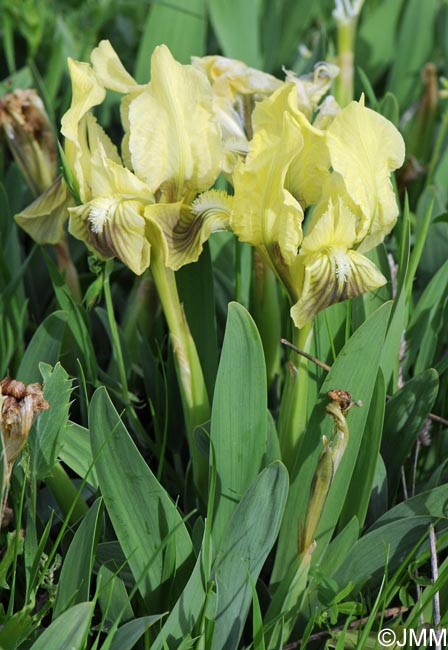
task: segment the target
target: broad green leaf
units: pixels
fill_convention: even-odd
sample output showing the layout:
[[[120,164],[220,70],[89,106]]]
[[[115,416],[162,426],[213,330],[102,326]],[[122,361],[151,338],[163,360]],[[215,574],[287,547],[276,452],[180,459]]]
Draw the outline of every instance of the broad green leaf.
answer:
[[[138,82],[145,83],[149,80],[151,54],[157,45],[166,44],[170,49],[175,59],[184,64],[189,64],[191,55],[202,56],[205,52],[207,21],[205,11],[206,0],[190,0],[187,4],[181,0],[173,0],[168,3],[152,3],[148,5],[149,9],[148,15],[139,47],[134,73]]]
[[[259,335],[254,323],[248,312],[239,304],[231,303],[229,307],[228,318],[212,407],[211,428],[211,440],[216,455],[217,491],[213,530],[214,546],[218,548],[229,519],[247,488],[253,483],[264,463],[267,447],[267,420],[266,416],[267,404],[266,372],[263,351]]]
[[[29,442],[31,454],[31,466],[36,478],[42,479],[49,475],[57,461],[59,453],[64,444],[64,436],[68,419],[72,383],[63,367],[58,362],[53,369],[45,363],[40,363],[39,368],[42,376],[44,396],[51,408],[41,413],[30,433]]]
[[[299,520],[304,521],[309,495],[309,491],[322,447],[322,435],[330,436],[334,423],[325,413],[325,406],[328,402],[327,392],[336,388],[350,391],[355,400],[362,400],[363,408],[352,409],[348,416],[350,435],[348,446],[332,484],[316,535],[317,547],[313,555],[313,560],[317,560],[326,548],[335,528],[347,494],[367,419],[375,383],[387,324],[390,315],[391,303],[386,303],[355,331],[336,359],[322,386],[305,435],[296,464],[293,470],[288,500],[280,534],[273,574],[271,581],[275,583],[281,580],[295,556],[297,543],[296,532]]]
[[[335,572],[344,561],[350,554],[352,548],[358,539],[360,531],[360,527],[359,522],[356,517],[353,517],[337,536],[329,544],[319,564],[319,568],[325,576]]]
[[[268,554],[276,540],[283,514],[288,490],[288,477],[286,469],[281,463],[277,462],[264,469],[244,495],[228,522],[217,556],[213,573],[217,588],[217,609],[211,650],[218,650],[237,647],[241,636],[252,598],[249,575],[256,581]]]
[[[356,517],[362,529],[366,516],[375,474],[375,464],[371,460],[377,457],[380,449],[383,426],[386,394],[382,373],[379,369],[370,407],[354,471],[351,480],[349,489],[338,526],[343,526],[349,523],[352,518]]]
[[[262,59],[259,22],[260,16],[260,0],[247,0],[243,2],[236,0],[207,0],[207,6],[212,26],[224,55],[228,57],[242,60],[248,65],[258,68],[262,68]]]
[[[429,369],[406,383],[404,387],[393,396],[386,406],[384,424],[384,431],[381,451],[387,470],[389,495],[394,496],[400,480],[400,469],[409,453],[434,403],[438,390],[439,385],[438,376],[435,370]]]
[[[95,565],[95,571],[98,572],[101,566],[105,564],[121,578],[127,588],[132,588],[135,583],[122,549],[118,541],[112,541],[99,543],[96,550]]]
[[[134,619],[120,627],[114,636],[109,648],[112,650],[130,650],[135,647],[137,642],[149,628],[161,619],[162,615],[154,615]]]
[[[421,517],[428,515],[435,518],[448,518],[448,510],[447,506],[448,494],[448,485],[445,484],[419,494],[400,503],[388,511],[379,519],[374,524],[369,530],[369,532],[377,529],[389,523],[400,520],[418,516]]]
[[[421,504],[421,514],[409,516],[409,510],[406,517],[393,520],[392,515],[390,521],[369,531],[353,546],[349,555],[333,576],[341,587],[347,583],[348,575],[354,581],[356,592],[368,584],[373,588],[379,584],[384,574],[386,559],[388,557],[388,571],[391,575],[400,565],[407,555],[413,548],[427,533],[429,524],[438,519],[441,513],[441,506],[445,511],[445,506],[438,501],[438,507],[431,510],[427,508],[425,504]],[[446,488],[443,500],[446,501]],[[427,498],[427,494],[423,495]]]
[[[98,583],[101,587],[98,598],[104,618],[111,626],[115,623],[126,622],[135,618],[134,614],[126,588],[122,579],[107,567],[103,563],[98,572]]]
[[[101,499],[97,499],[81,522],[75,534],[64,559],[59,579],[53,613],[53,620],[57,618],[69,607],[88,600],[90,593],[90,586],[95,550],[101,530],[102,504]]]
[[[175,650],[181,647],[182,640],[188,637],[199,621],[206,599],[206,592],[204,586],[204,563],[203,546],[194,568],[184,589],[177,602],[172,609],[158,636],[151,646],[151,650],[160,650],[167,647],[171,650]]]
[[[17,374],[17,378],[25,383],[40,381],[39,362],[45,362],[53,366],[58,362],[62,340],[67,321],[68,315],[62,311],[55,311],[46,318],[40,325],[34,334],[28,346],[23,358]]]
[[[94,608],[94,604],[89,602],[85,602],[76,605],[65,612],[51,623],[44,631],[35,643],[31,646],[30,650],[68,650],[83,650],[85,646],[86,641]]]
[[[76,423],[69,420],[66,425],[63,437],[63,446],[59,453],[59,458],[73,471],[81,478],[85,478],[89,470],[87,482],[94,487],[98,488],[98,480],[95,467],[91,467],[93,460],[89,430]]]
[[[268,409],[267,416],[267,441],[266,462],[266,466],[277,460],[281,460],[281,453],[279,441],[276,427],[275,422],[272,415]]]
[[[105,389],[100,387],[94,394],[90,405],[89,422],[93,455],[96,459],[96,469],[102,495],[117,536],[143,598],[159,609],[165,598],[173,598],[167,586],[173,587],[174,576],[181,585],[184,581],[192,550],[190,538],[177,508],[153,474],[136,447],[113,405]],[[162,553],[161,549],[165,538],[175,530],[168,543],[174,557],[173,575],[165,575],[169,554],[169,548]],[[162,585],[163,579],[167,581],[167,585]]]
[[[337,303],[317,314],[314,322],[312,343],[314,347],[314,354],[320,360],[330,365],[333,363],[338,353],[345,344],[345,326],[347,315],[346,303]],[[325,372],[316,366],[313,370],[313,376],[318,384],[322,383]]]

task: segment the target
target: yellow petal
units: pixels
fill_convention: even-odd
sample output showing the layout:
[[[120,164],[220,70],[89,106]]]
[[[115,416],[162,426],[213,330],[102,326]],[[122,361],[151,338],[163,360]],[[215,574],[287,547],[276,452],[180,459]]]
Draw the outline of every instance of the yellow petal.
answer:
[[[89,186],[92,199],[70,210],[69,230],[72,235],[84,241],[90,249],[103,258],[117,257],[135,273],[140,274],[149,266],[150,254],[150,245],[146,238],[146,220],[144,216],[145,205],[154,201],[153,195],[145,184],[127,169],[107,157],[102,140],[92,143],[94,151],[91,158]]]
[[[301,224],[303,219],[303,211],[300,204],[285,187],[285,179],[288,172],[303,145],[303,137],[291,115],[283,111],[281,115],[281,130],[278,124],[279,120],[277,115],[273,130],[269,132],[265,129],[257,130],[250,144],[250,150],[245,163],[237,166],[234,175],[234,204],[231,220],[231,227],[240,239],[253,245],[266,247],[268,253],[275,268],[288,266],[293,262],[302,238]]]
[[[330,200],[326,211],[317,221],[308,234],[304,237],[300,252],[302,256],[310,255],[325,249],[347,249],[353,247],[356,237],[356,217],[340,196],[334,203]]]
[[[77,139],[78,125],[82,117],[93,107],[102,103],[106,95],[106,91],[98,79],[92,68],[89,64],[76,61],[68,57],[68,64],[72,87],[72,99],[70,107],[63,117],[61,123],[61,133],[68,139],[72,141]]]
[[[65,138],[65,152],[67,160],[74,173],[80,188],[80,195],[83,200],[87,200],[88,192],[86,184],[89,176],[89,167],[86,128],[86,116],[92,107],[102,103],[106,94],[104,87],[100,84],[93,70],[89,64],[78,62],[69,58],[68,63],[72,86],[72,101],[70,107],[63,117],[61,123],[61,131]]]
[[[91,60],[93,68],[98,78],[104,87],[123,94],[127,93],[138,85],[133,78],[125,69],[114,49],[108,40],[102,40],[96,48],[91,52]]]
[[[146,221],[142,215],[144,207],[141,203],[135,200],[120,200],[115,197],[99,197],[86,204],[70,209],[69,232],[75,237],[84,241],[88,247],[100,257],[104,259],[117,257],[138,276],[148,268],[150,261],[150,245],[146,237]]]
[[[329,169],[330,161],[325,132],[312,126],[300,111],[295,117],[297,122],[300,127],[303,138],[303,147],[290,169],[286,179],[286,185],[293,195],[300,201],[304,207],[315,203],[320,199],[325,182],[330,175]]]
[[[62,240],[64,236],[64,225],[68,217],[68,207],[74,204],[72,197],[68,190],[65,182],[60,175],[46,192],[40,196],[30,205],[15,216],[18,225],[24,230],[39,244],[55,244]]]
[[[338,267],[335,257],[323,252],[308,259],[303,258],[300,262],[304,265],[303,274],[303,287],[299,299],[291,309],[291,317],[297,327],[302,327],[319,312],[330,305],[375,289],[385,284],[386,279],[368,258],[354,250],[346,251],[342,264],[340,258]],[[342,267],[344,271],[338,275],[338,269]]]
[[[149,237],[153,245],[163,249],[164,264],[175,271],[186,264],[197,261],[203,248],[203,244],[214,231],[228,229],[231,200],[225,193],[212,190],[203,194],[190,206],[180,202],[173,204],[158,204],[147,206],[145,216],[148,220]],[[154,240],[151,234],[157,238]]]
[[[398,213],[398,209],[390,180],[390,173],[403,164],[405,151],[403,138],[393,124],[382,116],[364,106],[362,102],[352,102],[338,114],[327,131],[329,148],[332,167],[343,179],[348,196],[359,209],[362,217],[357,229],[357,242],[364,240],[358,250],[366,251],[381,242],[390,231],[395,223]]]
[[[108,159],[117,164],[121,164],[121,159],[116,146],[111,140],[102,127],[98,123],[95,117],[90,112],[86,116],[86,122],[88,145],[90,154],[94,154],[97,149],[100,148]]]
[[[269,74],[248,66],[241,61],[217,55],[202,57],[192,57],[192,61],[193,65],[204,72],[213,84],[215,92],[222,95],[228,95],[232,102],[235,98],[235,94],[245,94],[268,95],[275,91],[282,83],[281,81]]]
[[[291,309],[291,315],[297,327],[302,327],[320,311],[334,303],[362,294],[385,284],[386,280],[373,263],[366,257],[351,248],[355,239],[357,218],[340,199],[334,206],[331,200],[326,211],[316,223],[309,234],[304,238],[300,253],[295,262],[292,272],[298,288],[299,299]]]
[[[219,127],[213,119],[211,87],[205,76],[193,67],[180,64],[174,60],[167,46],[159,46],[154,51],[151,62],[151,82],[129,105],[129,121],[130,127],[129,148],[135,173],[146,182],[153,192],[161,189],[165,202],[177,202],[186,190],[199,191],[210,188],[220,171],[223,154]]]
[[[129,170],[113,160],[108,158],[101,142],[97,142],[96,147],[91,159],[91,173],[90,186],[93,197],[108,196],[120,196],[122,200],[134,199],[143,204],[154,202],[154,197],[147,185],[138,178]]]
[[[255,134],[262,129],[269,135],[275,138],[282,137],[281,132],[283,125],[283,115],[286,111],[293,119],[302,136],[303,142],[289,168],[285,184],[290,193],[305,207],[318,201],[322,193],[322,189],[329,175],[330,161],[325,132],[313,127],[305,116],[299,109],[296,88],[294,84],[290,83],[284,85],[269,98],[257,104],[253,114],[252,121]]]

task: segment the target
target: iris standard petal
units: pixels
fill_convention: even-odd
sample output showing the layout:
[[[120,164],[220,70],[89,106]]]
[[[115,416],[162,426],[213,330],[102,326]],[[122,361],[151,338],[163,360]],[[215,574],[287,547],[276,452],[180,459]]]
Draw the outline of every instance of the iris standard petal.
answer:
[[[200,191],[209,188],[215,181],[221,169],[223,154],[220,130],[213,117],[211,86],[206,77],[192,66],[182,65],[175,61],[166,45],[155,48],[151,61],[151,82],[129,105],[129,148],[134,172],[145,181],[153,192],[160,190],[165,202],[178,202],[186,190]]]
[[[275,268],[289,266],[295,257],[302,238],[303,209],[299,203],[285,187],[285,178],[290,167],[303,146],[303,138],[292,117],[285,111],[282,116],[282,129],[278,137],[274,137],[264,129],[256,132],[250,146],[250,150],[245,163],[239,163],[234,174],[234,203],[231,218],[231,227],[241,240],[256,246],[265,246]]]
[[[403,164],[405,151],[403,138],[393,124],[374,111],[365,107],[362,102],[352,102],[337,115],[328,129],[328,143],[332,168],[342,177],[348,196],[359,209],[361,218],[357,228],[357,242],[363,242],[358,249],[366,251],[380,243],[390,231],[395,223],[398,213],[398,208],[390,180],[390,173]]]

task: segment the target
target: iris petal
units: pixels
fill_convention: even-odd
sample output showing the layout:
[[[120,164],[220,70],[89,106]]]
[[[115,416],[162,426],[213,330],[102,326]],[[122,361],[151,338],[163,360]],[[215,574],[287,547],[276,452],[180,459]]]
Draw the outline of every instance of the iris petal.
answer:
[[[134,171],[155,192],[161,188],[167,202],[177,202],[182,196],[185,189],[199,191],[210,188],[220,171],[223,154],[220,131],[213,118],[211,86],[205,76],[193,67],[179,64],[174,59],[166,46],[160,46],[155,49],[151,62],[151,82],[129,105],[129,148]]]

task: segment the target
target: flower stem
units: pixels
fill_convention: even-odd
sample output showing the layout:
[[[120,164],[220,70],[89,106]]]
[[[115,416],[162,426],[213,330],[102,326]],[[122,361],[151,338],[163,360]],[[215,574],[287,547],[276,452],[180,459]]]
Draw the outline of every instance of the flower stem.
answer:
[[[73,298],[77,304],[81,304],[82,300],[82,295],[80,287],[78,273],[76,267],[72,261],[68,244],[66,237],[64,237],[61,241],[54,245],[54,249],[57,259],[58,268],[65,278],[66,283],[70,290]]]
[[[333,13],[337,26],[337,48],[338,52],[337,61],[340,71],[335,80],[335,97],[340,106],[344,107],[353,100],[354,92],[354,55],[357,24],[364,0],[335,0],[335,9]]]
[[[337,33],[338,56],[337,61],[340,71],[338,76],[335,81],[335,98],[341,107],[345,107],[349,102],[353,100],[354,92],[354,45],[356,30],[356,18],[346,22],[338,24]]]
[[[291,353],[289,360],[291,371],[287,373],[286,379],[281,402],[278,427],[280,447],[282,454],[282,459],[289,471],[293,468],[308,420],[308,395],[309,389],[308,360],[302,356],[298,359]],[[312,321],[309,321],[302,329],[294,328],[293,335],[293,345],[306,352],[310,351],[312,338]],[[293,358],[297,365],[293,364]]]
[[[208,481],[208,464],[205,458],[201,453],[194,439],[194,428],[206,422],[210,417],[210,409],[209,400],[201,365],[195,344],[189,329],[183,309],[179,299],[174,271],[166,267],[157,253],[153,253],[151,261],[151,269],[168,326],[173,347],[176,372],[178,379],[192,463],[194,481],[199,493],[205,495]]]
[[[136,278],[127,302],[124,317],[121,324],[122,332],[126,347],[130,354],[133,360],[138,359],[140,352],[140,347],[139,338],[136,334],[136,329],[138,328],[145,333],[145,337],[149,340],[151,339],[154,322],[158,314],[158,309],[159,305],[156,288],[148,269],[141,275]]]

